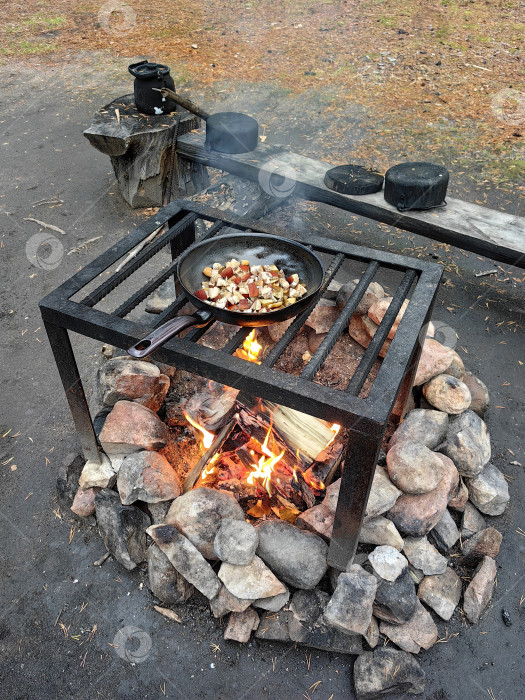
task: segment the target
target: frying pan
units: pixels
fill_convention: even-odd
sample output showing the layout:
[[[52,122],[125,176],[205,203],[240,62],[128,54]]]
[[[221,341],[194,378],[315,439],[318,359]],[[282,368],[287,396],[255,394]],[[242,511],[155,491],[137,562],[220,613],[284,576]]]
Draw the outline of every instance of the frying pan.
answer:
[[[277,236],[254,233],[244,233],[219,236],[193,245],[181,256],[177,266],[177,277],[191,303],[198,309],[194,314],[179,316],[167,322],[128,349],[128,354],[137,358],[144,358],[171,338],[190,326],[202,327],[214,318],[225,323],[238,326],[261,327],[284,321],[297,315],[317,300],[324,277],[323,264],[316,254],[301,244]],[[202,287],[203,269],[217,262],[223,263],[231,259],[248,259],[251,265],[275,265],[289,275],[296,273],[306,288],[308,293],[300,298],[292,305],[264,313],[247,313],[239,311],[230,311],[211,306],[195,296],[194,292]]]

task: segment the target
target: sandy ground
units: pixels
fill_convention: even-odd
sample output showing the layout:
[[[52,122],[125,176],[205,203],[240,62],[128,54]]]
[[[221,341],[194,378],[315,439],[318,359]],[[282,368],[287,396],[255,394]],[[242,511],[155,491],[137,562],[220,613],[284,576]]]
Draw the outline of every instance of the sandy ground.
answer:
[[[0,202],[2,354],[2,488],[0,494],[2,597],[0,611],[1,697],[24,699],[59,698],[186,698],[224,700],[276,698],[352,699],[351,658],[259,641],[243,646],[222,640],[221,626],[210,616],[203,598],[179,609],[183,625],[166,621],[153,611],[144,571],[127,572],[111,560],[99,569],[92,565],[103,553],[103,544],[93,530],[56,515],[55,484],[58,467],[78,452],[73,427],[36,304],[39,299],[141,222],[141,213],[131,212],[119,195],[108,158],[92,149],[82,135],[95,109],[131,88],[122,60],[102,69],[97,56],[85,55],[82,64],[32,70],[13,64],[4,71],[0,112],[1,183]],[[525,471],[510,461],[525,463],[523,447],[524,298],[521,269],[501,266],[497,277],[474,277],[475,272],[495,267],[491,261],[380,226],[319,205],[299,203],[273,213],[270,220],[298,228],[308,227],[341,239],[440,261],[446,269],[434,318],[458,330],[458,349],[467,366],[488,385],[493,401],[486,418],[493,438],[494,463],[510,477],[511,504],[504,516],[493,522],[505,534],[498,562],[498,584],[491,606],[478,626],[466,626],[457,613],[449,623],[438,622],[442,642],[419,656],[428,676],[425,700],[474,700],[485,697],[514,700],[524,693],[523,651],[525,576],[525,539],[516,530],[525,526],[521,504],[525,496]],[[226,90],[231,107],[245,103],[269,128],[267,142],[282,142],[313,156],[330,117],[324,113],[322,93],[287,98],[270,85],[229,83],[191,92],[212,110],[220,105]],[[26,243],[40,228],[24,218],[31,216],[64,229],[66,235],[57,234],[65,253],[60,265],[49,272],[35,267],[26,258]],[[519,190],[504,192],[487,183],[468,197],[515,214],[520,214]],[[340,144],[346,160],[365,129],[378,127],[350,105]],[[99,344],[74,337],[79,365],[89,391],[100,356]],[[132,625],[142,631],[129,648],[145,660],[134,664],[121,657],[113,645],[118,631]],[[31,207],[35,202],[52,195],[64,201],[62,206]],[[81,243],[102,236],[79,253],[66,254]],[[506,628],[500,615],[504,607],[510,614],[512,626]]]

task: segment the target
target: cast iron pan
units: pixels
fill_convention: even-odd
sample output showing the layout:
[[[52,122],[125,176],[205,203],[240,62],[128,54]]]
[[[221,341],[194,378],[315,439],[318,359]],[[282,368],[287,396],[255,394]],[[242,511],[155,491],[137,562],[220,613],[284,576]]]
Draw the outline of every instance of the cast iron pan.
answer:
[[[238,326],[261,327],[284,321],[297,315],[317,300],[324,277],[324,267],[317,255],[303,245],[290,240],[271,235],[255,233],[245,233],[221,236],[195,244],[186,251],[180,259],[177,268],[177,276],[189,300],[198,310],[195,314],[177,317],[164,324],[129,349],[127,353],[137,358],[144,358],[171,338],[190,326],[202,327],[214,318],[225,323]],[[233,258],[238,260],[247,259],[253,265],[262,265],[273,264],[282,269],[289,275],[297,273],[308,292],[293,305],[265,313],[247,313],[236,311],[230,311],[213,307],[196,297],[194,292],[201,288],[204,268],[216,262],[224,263]]]

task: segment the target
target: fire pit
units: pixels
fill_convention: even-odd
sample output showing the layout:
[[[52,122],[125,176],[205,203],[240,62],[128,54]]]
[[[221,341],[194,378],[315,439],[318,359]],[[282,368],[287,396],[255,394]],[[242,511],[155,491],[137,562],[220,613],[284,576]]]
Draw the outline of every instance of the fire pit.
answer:
[[[266,227],[257,222],[226,216],[222,212],[184,201],[175,201],[134,231],[40,302],[42,315],[86,459],[100,462],[99,448],[67,330],[71,330],[121,348],[129,348],[150,330],[126,317],[175,272],[178,257],[195,239],[195,224],[200,218],[207,227],[202,239],[229,231],[253,231],[289,237],[302,243],[324,258],[326,275],[323,285],[325,291],[343,264],[361,265],[362,273],[359,284],[298,377],[278,370],[274,367],[314,309],[308,308],[295,318],[260,363],[249,362],[237,353],[251,329],[242,328],[218,351],[198,342],[213,326],[213,322],[170,341],[155,354],[158,360],[240,390],[244,396],[297,410],[326,422],[343,426],[347,436],[345,462],[328,557],[329,564],[343,571],[354,555],[385,427],[399,392],[410,389],[442,271],[434,264],[340,242]],[[385,268],[400,273],[401,280],[392,295],[392,300],[374,336],[344,389],[319,384],[318,374],[376,275]],[[170,226],[119,270],[100,282],[100,277],[154,231],[166,223]],[[262,433],[258,449],[243,458],[258,465],[260,477],[265,474],[266,457],[272,460],[276,457]],[[153,274],[142,275],[140,270],[169,247],[172,261]],[[180,295],[158,318],[157,326],[176,315],[186,304],[186,296]],[[363,388],[380,353],[383,357],[381,367],[365,393]],[[127,298],[114,304],[109,294],[121,286],[129,289]],[[394,337],[388,345],[388,335],[406,299],[405,312]],[[250,419],[249,411],[238,414],[242,422]],[[205,478],[209,478],[211,465],[207,463]]]

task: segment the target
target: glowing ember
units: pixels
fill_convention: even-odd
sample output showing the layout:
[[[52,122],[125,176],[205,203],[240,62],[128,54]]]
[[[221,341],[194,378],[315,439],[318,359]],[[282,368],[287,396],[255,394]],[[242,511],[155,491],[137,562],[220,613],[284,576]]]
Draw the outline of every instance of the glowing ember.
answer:
[[[189,423],[199,431],[203,434],[203,444],[206,449],[210,448],[214,440],[215,436],[214,434],[209,432],[202,427],[196,422],[184,411],[184,416]]]
[[[243,342],[242,348],[238,348],[234,354],[235,356],[248,361],[260,364],[258,358],[262,348],[261,344],[256,340],[256,331],[254,328]]]
[[[271,477],[274,470],[274,466],[281,460],[285,453],[283,449],[280,454],[276,455],[268,448],[268,444],[272,428],[272,424],[271,423],[261,447],[263,454],[259,459],[258,464],[252,464],[254,471],[247,478],[247,483],[254,485],[254,479],[260,479],[264,488],[271,494],[270,485]],[[253,454],[252,450],[249,454]]]

